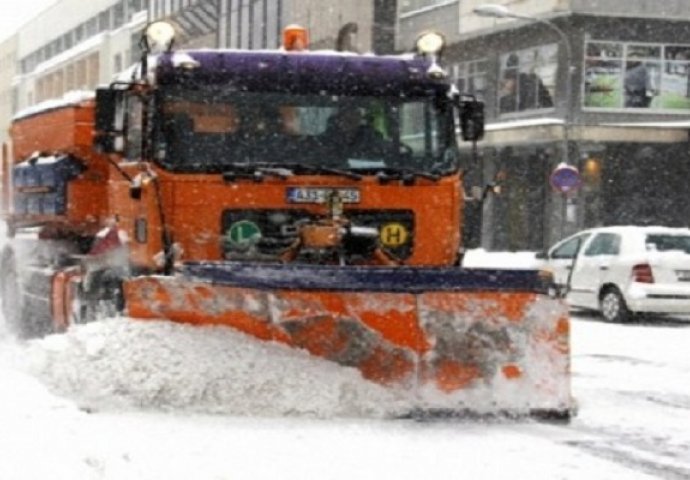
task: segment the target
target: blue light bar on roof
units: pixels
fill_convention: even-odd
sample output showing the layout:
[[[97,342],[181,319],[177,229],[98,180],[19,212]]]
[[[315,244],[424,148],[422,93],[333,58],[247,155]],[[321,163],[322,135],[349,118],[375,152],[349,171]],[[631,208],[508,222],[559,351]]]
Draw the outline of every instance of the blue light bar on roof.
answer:
[[[186,51],[163,54],[157,64],[157,82],[162,85],[181,84],[190,86],[217,85],[228,85],[254,91],[273,91],[297,93],[312,93],[322,91],[337,94],[380,95],[429,95],[429,90],[444,94],[449,87],[445,82],[429,78],[426,74],[429,64],[428,60],[403,56],[389,56],[381,57],[334,53],[296,53],[253,51]],[[198,62],[194,69],[175,68],[174,56],[183,53]]]

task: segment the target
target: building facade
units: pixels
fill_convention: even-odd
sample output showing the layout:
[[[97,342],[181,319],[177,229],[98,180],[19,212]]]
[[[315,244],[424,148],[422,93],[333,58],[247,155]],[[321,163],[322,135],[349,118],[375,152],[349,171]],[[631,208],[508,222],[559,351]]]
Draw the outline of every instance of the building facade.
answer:
[[[177,46],[192,48],[196,47],[265,49],[278,48],[281,42],[283,28],[293,22],[310,28],[313,48],[335,48],[339,37],[347,50],[393,52],[397,0],[353,0],[345,3],[331,0],[172,0],[59,0],[20,28],[18,33],[0,44],[0,132],[2,144],[7,143],[10,120],[16,112],[46,100],[60,97],[69,91],[94,89],[97,85],[110,82],[115,75],[139,60],[141,52],[139,43],[143,29],[147,22],[160,19],[174,20],[182,34]]]
[[[164,18],[174,21],[182,34],[177,47],[278,48],[284,26],[295,23],[308,27],[313,48],[341,48],[363,52],[411,51],[418,33],[431,29],[441,31],[449,42],[444,57],[454,81],[462,91],[474,94],[486,103],[487,135],[478,150],[481,167],[465,178],[469,186],[496,183],[502,186],[500,195],[490,195],[482,208],[482,245],[491,249],[541,249],[566,235],[583,227],[626,223],[686,226],[690,221],[690,205],[685,200],[684,184],[690,175],[690,39],[690,3],[683,0],[606,0],[495,0],[513,12],[531,19],[499,19],[480,17],[473,10],[485,1],[481,0],[91,0],[59,0],[0,46],[0,124],[4,137],[13,112],[76,89],[91,89],[138,60],[140,34],[146,22]],[[550,180],[553,170],[563,162],[576,166],[582,177],[581,187],[566,194],[553,190]]]
[[[388,53],[393,51],[397,0],[351,0],[347,1],[321,0],[151,0],[148,9],[150,19],[168,19],[176,23],[182,35],[179,44],[187,48],[210,47],[219,48],[272,49],[280,47],[284,27],[291,24],[298,24],[309,29],[312,48],[335,49],[339,37],[353,34],[351,39],[346,39],[348,49],[366,52]]]
[[[0,43],[0,144],[3,163],[10,159],[12,147],[9,132],[12,117],[20,111],[45,101],[63,97],[66,93],[78,90],[94,90],[98,85],[110,83],[117,73],[139,60],[139,40],[146,21],[146,0],[93,0],[86,2],[79,0],[59,0],[20,28],[17,33]]]
[[[9,120],[18,107],[13,84],[14,78],[17,72],[17,36],[13,35],[0,43],[0,145],[5,144],[8,139]]]
[[[48,99],[58,98],[68,91],[94,89],[97,85],[110,82],[115,74],[135,62],[139,55],[138,43],[146,18],[146,0],[94,0],[87,2],[76,0],[60,0],[28,22],[17,32],[16,73],[13,86],[17,109],[23,109]]]
[[[482,244],[489,249],[541,249],[566,235],[584,227],[618,224],[689,226],[690,208],[685,198],[685,184],[690,176],[689,134],[690,124],[690,2],[678,0],[661,0],[653,4],[640,0],[548,0],[496,1],[515,13],[532,19],[499,19],[480,17],[472,11],[485,1],[402,0],[399,7],[397,49],[404,50],[412,44],[417,31],[432,28],[441,29],[450,43],[445,59],[460,90],[474,94],[485,102],[488,124],[486,137],[479,148],[482,170],[469,183],[499,182],[502,194],[490,196],[483,208]],[[582,178],[581,188],[566,194],[555,191],[550,182],[551,173],[563,161],[577,167]]]

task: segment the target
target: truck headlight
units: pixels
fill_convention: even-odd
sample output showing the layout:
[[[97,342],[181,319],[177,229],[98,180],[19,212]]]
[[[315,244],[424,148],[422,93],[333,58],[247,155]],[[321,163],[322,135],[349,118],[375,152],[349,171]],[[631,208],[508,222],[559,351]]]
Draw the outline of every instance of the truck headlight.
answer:
[[[155,49],[163,51],[169,51],[174,40],[175,34],[175,29],[172,24],[164,21],[157,21],[151,23],[146,27],[145,34],[146,41],[149,49],[154,50]]]
[[[416,47],[419,54],[426,55],[434,55],[438,56],[445,46],[445,38],[439,32],[426,32],[419,36],[416,41]]]

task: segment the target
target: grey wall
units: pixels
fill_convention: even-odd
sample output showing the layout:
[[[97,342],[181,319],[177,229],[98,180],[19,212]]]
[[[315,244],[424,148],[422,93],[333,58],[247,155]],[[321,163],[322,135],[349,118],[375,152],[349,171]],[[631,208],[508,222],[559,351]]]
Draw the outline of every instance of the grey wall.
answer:
[[[451,4],[446,6],[434,9],[426,13],[407,16],[399,19],[399,23],[398,38],[396,44],[398,50],[407,51],[413,49],[415,40],[419,33],[429,30],[434,30],[444,34],[448,42],[454,42],[459,36],[458,31],[460,19],[458,4]]]
[[[690,1],[686,0],[571,0],[571,7],[572,11],[580,13],[592,13],[600,15],[611,15],[652,17],[677,18],[690,18]]]

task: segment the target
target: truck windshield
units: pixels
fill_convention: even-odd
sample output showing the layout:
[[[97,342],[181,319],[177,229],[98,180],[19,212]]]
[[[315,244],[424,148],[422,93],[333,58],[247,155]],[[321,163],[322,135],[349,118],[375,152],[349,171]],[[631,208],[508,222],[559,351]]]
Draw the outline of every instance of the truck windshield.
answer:
[[[455,143],[452,124],[452,110],[433,98],[373,97],[322,94],[306,95],[280,93],[197,90],[175,87],[163,90],[159,97],[156,153],[157,161],[167,169],[186,172],[223,172],[232,165],[245,164],[304,165],[352,170],[364,173],[384,169],[410,169],[441,172],[455,168]]]

